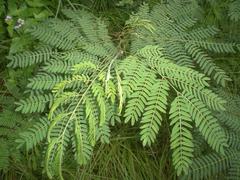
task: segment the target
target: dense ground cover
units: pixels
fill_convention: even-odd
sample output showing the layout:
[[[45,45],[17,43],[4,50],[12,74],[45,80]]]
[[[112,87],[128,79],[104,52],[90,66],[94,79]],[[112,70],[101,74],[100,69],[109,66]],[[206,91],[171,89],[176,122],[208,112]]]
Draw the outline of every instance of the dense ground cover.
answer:
[[[41,0],[2,0],[0,4],[0,70],[0,179],[149,179],[240,179],[240,173],[240,113],[239,81],[240,35],[240,0],[234,0],[185,0],[124,0],[120,1],[100,0],[85,1],[71,0],[55,0],[51,1]]]

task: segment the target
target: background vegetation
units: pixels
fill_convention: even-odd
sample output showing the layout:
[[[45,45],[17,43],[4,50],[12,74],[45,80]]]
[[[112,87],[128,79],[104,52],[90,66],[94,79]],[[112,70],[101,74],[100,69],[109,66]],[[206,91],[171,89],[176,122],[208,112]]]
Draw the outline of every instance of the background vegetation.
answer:
[[[176,14],[168,14],[169,19],[162,19],[162,26],[153,27],[151,23],[159,20],[162,16],[145,12],[144,7],[148,4],[151,9],[159,5],[170,3],[170,7],[174,7],[174,0],[82,0],[18,0],[1,0],[0,5],[0,85],[0,179],[47,179],[51,178],[56,179],[64,178],[69,179],[170,179],[240,179],[240,151],[240,141],[239,137],[240,123],[239,113],[240,103],[239,91],[240,85],[240,52],[240,0],[191,0],[191,11],[184,12],[179,23],[168,24],[171,18],[175,20],[180,13],[176,10]],[[40,105],[43,97],[44,101],[53,97],[45,92],[55,89],[63,98],[62,89],[48,84],[42,85],[41,77],[37,79],[35,75],[40,71],[48,73],[51,68],[42,70],[37,58],[27,61],[27,54],[36,49],[41,50],[42,42],[48,45],[56,46],[60,53],[66,53],[67,43],[58,44],[45,40],[43,35],[35,34],[44,24],[52,21],[57,31],[67,27],[62,24],[54,23],[57,18],[62,19],[71,14],[63,11],[67,9],[76,10],[82,9],[104,22],[108,31],[106,36],[104,29],[99,34],[104,36],[106,43],[108,37],[113,43],[113,48],[111,53],[120,49],[124,60],[118,71],[127,74],[131,77],[139,71],[133,71],[136,64],[131,65],[126,57],[145,58],[151,57],[156,58],[153,54],[159,51],[155,47],[147,46],[163,42],[164,55],[171,59],[184,58],[185,62],[176,61],[180,69],[188,63],[186,56],[192,56],[200,59],[193,63],[194,69],[213,77],[209,84],[211,90],[227,101],[225,105],[226,111],[218,110],[222,108],[214,108],[213,113],[226,133],[226,139],[218,140],[209,138],[212,132],[208,134],[203,138],[198,128],[192,128],[192,139],[194,146],[194,153],[190,153],[186,150],[186,164],[181,162],[175,152],[175,160],[173,153],[176,148],[172,147],[172,127],[175,123],[168,123],[169,119],[175,121],[168,115],[163,115],[161,127],[156,125],[158,133],[143,136],[140,132],[141,123],[131,127],[134,118],[130,119],[128,115],[133,111],[130,103],[122,108],[125,115],[112,118],[110,130],[105,130],[99,141],[95,142],[87,163],[80,163],[73,158],[71,148],[64,151],[64,163],[59,163],[58,159],[52,161],[46,160],[46,152],[50,152],[47,139],[47,135],[54,139],[48,129],[51,122],[48,118],[50,108]],[[189,45],[188,54],[179,50],[183,45],[178,43],[177,39],[181,33],[186,33],[189,39],[204,42],[222,43],[223,45],[205,46],[204,56],[199,55],[200,50]],[[168,99],[165,109],[173,113],[173,102],[176,95],[173,88]],[[84,49],[88,56],[103,53],[97,49]],[[208,54],[214,64],[211,70],[211,66],[204,67],[200,62],[208,61],[207,56]],[[87,15],[83,17],[87,26],[91,27],[98,23],[98,20],[88,21]],[[117,103],[119,97],[112,95],[109,89],[109,96],[111,100]],[[66,104],[62,105],[57,98],[52,102],[64,108]],[[193,15],[199,20],[193,24],[189,18]],[[229,145],[222,154],[222,146],[226,141]],[[113,75],[112,85],[117,84],[117,75]],[[141,42],[136,34],[144,35],[145,39]],[[66,72],[58,69],[53,75],[61,74]],[[51,114],[53,117],[63,112],[59,110]],[[165,12],[160,5],[156,12]],[[42,31],[45,35],[50,32],[43,28]],[[211,107],[218,106],[222,102],[212,105],[209,99]],[[149,76],[140,73],[141,79]],[[89,37],[85,34],[87,39],[94,35],[89,31]],[[146,46],[151,49],[138,51]],[[126,98],[135,99],[126,93]],[[174,64],[168,64],[169,67],[176,68]],[[102,45],[96,40],[97,48]],[[53,159],[59,154],[48,156]],[[130,82],[126,75],[124,82]],[[104,82],[99,75],[99,83]],[[45,24],[48,29],[55,28]],[[181,73],[172,75],[181,77]],[[49,51],[46,47],[41,52]],[[178,88],[182,83],[173,86]],[[31,101],[29,97],[37,97]],[[75,67],[79,72],[81,67]],[[159,35],[154,37],[155,31]],[[164,40],[165,36],[171,40]],[[111,75],[115,73],[111,68]],[[97,94],[101,94],[99,90],[96,90]],[[198,32],[193,30],[199,27]],[[163,102],[159,107],[165,106]],[[66,33],[66,28],[61,31]],[[72,88],[72,93],[77,89]],[[120,91],[116,87],[114,91]],[[222,145],[216,145],[221,141]],[[170,70],[166,76],[170,75]],[[211,71],[215,71],[214,75]]]

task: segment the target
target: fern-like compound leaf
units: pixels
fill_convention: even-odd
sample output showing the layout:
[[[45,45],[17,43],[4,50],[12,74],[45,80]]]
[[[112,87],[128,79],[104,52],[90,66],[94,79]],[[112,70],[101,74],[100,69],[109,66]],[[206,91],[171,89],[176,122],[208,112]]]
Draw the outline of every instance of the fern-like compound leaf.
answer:
[[[240,2],[239,0],[236,0],[232,1],[229,5],[229,15],[231,20],[235,21],[239,21],[240,19]]]
[[[39,25],[37,25],[28,30],[31,35],[35,38],[51,46],[52,47],[57,48],[63,50],[68,50],[73,48],[77,46],[77,43],[71,39],[69,39],[67,35],[63,35],[55,31],[53,30],[55,29],[50,29],[48,24],[46,21],[46,23]]]
[[[176,170],[178,176],[182,174],[187,174],[192,162],[194,146],[193,143],[193,137],[191,132],[192,130],[192,120],[191,115],[188,109],[190,108],[184,96],[178,95],[175,99],[171,105],[170,114],[171,123],[169,124],[173,126],[171,136],[171,148],[173,151],[173,163]]]
[[[90,160],[92,153],[93,149],[88,140],[88,130],[87,121],[84,115],[83,109],[80,109],[76,114],[75,127],[75,131],[74,129],[75,135],[75,140],[73,144],[73,147],[74,145],[76,149],[76,153],[75,154],[77,162],[81,165],[85,164]]]
[[[68,78],[64,78],[60,75],[49,74],[41,73],[42,74],[38,74],[33,78],[29,79],[30,82],[29,83],[27,86],[29,88],[36,90],[49,90],[53,89],[54,86],[58,83],[59,83],[65,79],[67,79]]]
[[[51,55],[54,54],[54,53],[51,48],[47,46],[48,47],[42,47],[35,51],[27,51],[19,53],[15,55],[11,55],[8,57],[10,60],[10,64],[9,62],[8,67],[12,67],[14,68],[18,67],[22,68],[27,67],[32,65],[37,64],[48,61]]]
[[[140,132],[142,143],[143,141],[143,146],[147,145],[151,146],[150,145],[155,142],[156,136],[158,132],[161,125],[162,119],[163,121],[162,114],[166,114],[166,109],[167,101],[169,86],[167,82],[167,81],[162,80],[164,81],[157,82],[151,86],[151,92],[150,90],[149,95],[148,100],[146,104],[146,107],[142,116],[141,123],[141,128],[140,126],[141,132]]]
[[[200,66],[202,71],[207,75],[213,78],[217,84],[224,86],[227,82],[231,80],[227,74],[222,69],[215,65],[212,58],[207,55],[206,51],[210,51],[214,53],[238,53],[238,45],[232,43],[220,42],[214,41],[212,37],[216,35],[219,31],[217,28],[208,26],[209,27],[199,27],[194,26],[197,22],[197,16],[199,8],[196,7],[193,1],[184,2],[176,0],[178,1],[172,1],[166,4],[159,4],[154,6],[150,11],[147,5],[143,5],[139,12],[133,15],[129,22],[131,22],[137,19],[143,19],[151,24],[155,30],[153,33],[148,30],[147,25],[139,26],[134,27],[135,31],[132,35],[132,41],[131,46],[132,52],[136,52],[140,49],[148,45],[157,45],[163,49],[162,51],[167,59],[171,60],[178,65],[197,69],[196,64]]]
[[[194,160],[190,168],[188,176],[187,176],[183,179],[203,179],[210,178],[214,175],[225,171],[230,167],[230,163],[234,158],[238,156],[238,152],[236,151],[228,150],[226,156],[223,156],[215,153],[211,153],[200,157],[195,159]]]
[[[207,141],[210,146],[215,150],[220,153],[224,154],[224,148],[228,146],[227,143],[227,139],[225,134],[222,128],[219,124],[218,121],[211,113],[206,107],[204,103],[200,101],[191,94],[188,92],[184,92],[183,96],[188,103],[189,105],[189,111],[197,127]],[[219,138],[214,138],[217,137]]]
[[[51,93],[47,94],[41,94],[37,93],[37,95],[35,95],[31,96],[26,99],[22,99],[18,102],[16,102],[17,107],[16,110],[17,111],[21,111],[23,113],[30,113],[39,112],[43,112],[47,106],[51,105],[51,104],[53,100],[53,95]]]
[[[25,131],[20,133],[18,139],[16,139],[16,143],[20,144],[18,145],[18,149],[19,148],[23,146],[25,146],[27,151],[28,150],[32,149],[35,146],[37,145],[46,138],[47,134],[48,127],[49,123],[49,121],[46,117],[44,118],[40,118],[39,121]]]
[[[148,99],[150,94],[151,89],[150,88],[152,87],[154,80],[154,74],[153,74],[149,72],[143,72],[142,70],[141,75],[141,80],[137,82],[136,81],[136,86],[129,98],[131,98],[130,99],[127,104],[125,114],[125,122],[129,122],[130,121],[133,126],[138,120],[141,116],[144,111]],[[141,74],[137,75],[140,76],[140,75]]]

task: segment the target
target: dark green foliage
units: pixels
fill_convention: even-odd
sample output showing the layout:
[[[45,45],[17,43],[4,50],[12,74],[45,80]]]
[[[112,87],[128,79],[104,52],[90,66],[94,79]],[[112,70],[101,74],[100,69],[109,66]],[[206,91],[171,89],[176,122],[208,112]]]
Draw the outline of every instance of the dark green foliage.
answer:
[[[46,138],[48,125],[49,125],[49,120],[48,122],[47,118],[39,118],[41,119],[25,132],[21,132],[19,135],[18,139],[15,142],[19,144],[18,148],[20,148],[22,146],[26,146],[26,149],[29,150],[33,148],[33,147],[37,145]]]
[[[240,1],[238,0],[234,0],[236,1],[232,1],[229,5],[229,15],[231,19],[231,20],[235,21],[239,21],[240,19]]]
[[[30,66],[34,64],[40,63],[46,61],[52,53],[50,48],[45,47],[41,47],[43,48],[39,48],[36,52],[31,52],[26,51],[17,55],[17,56],[12,57],[10,56],[7,58],[11,59],[11,63],[7,66],[14,67],[20,67],[22,68]]]
[[[187,179],[198,179],[211,178],[212,176],[216,174],[223,173],[229,168],[231,169],[231,163],[232,163],[232,168],[238,168],[238,164],[234,163],[239,156],[239,152],[237,151],[228,151],[226,156],[221,156],[215,153],[208,154],[195,159],[190,169],[190,172]],[[234,178],[237,178],[237,176],[234,176]],[[231,170],[230,169],[230,174],[231,172]]]
[[[205,50],[215,53],[235,53],[238,49],[234,43],[223,43],[214,41],[213,36],[217,34],[219,30],[214,27],[196,27],[197,20],[196,15],[198,8],[190,3],[183,6],[180,2],[159,6],[154,6],[152,10],[150,11],[147,5],[142,6],[139,12],[133,16],[130,22],[134,21],[138,19],[143,19],[143,21],[150,22],[155,30],[152,34],[147,28],[138,27],[135,34],[132,37],[132,50],[133,52],[140,48],[150,44],[157,44],[162,47],[166,56],[170,59],[175,61],[179,65],[193,68],[194,67],[199,67],[207,76],[212,76],[215,82],[224,86],[230,79],[222,69],[215,64],[211,58],[206,52]]]

